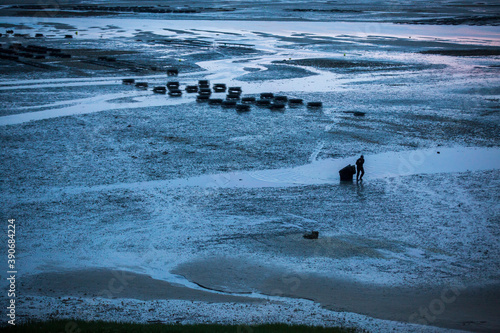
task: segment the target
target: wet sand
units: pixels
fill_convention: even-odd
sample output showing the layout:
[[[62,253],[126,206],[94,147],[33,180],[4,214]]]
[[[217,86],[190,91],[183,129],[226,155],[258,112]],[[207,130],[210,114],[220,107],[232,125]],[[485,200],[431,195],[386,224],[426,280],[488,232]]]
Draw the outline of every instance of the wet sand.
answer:
[[[57,297],[70,296],[87,297],[119,298],[126,299],[149,300],[168,299],[215,302],[259,303],[263,300],[252,298],[212,293],[208,291],[197,290],[155,279],[147,275],[134,273],[129,271],[123,271],[108,269],[90,269],[83,270],[60,272],[49,272],[23,277],[23,292],[30,295]]]
[[[107,269],[95,269],[61,272],[48,272],[23,278],[23,292],[33,296],[90,298],[101,297],[105,298],[134,299],[143,301],[164,300],[183,300],[217,303],[261,304],[267,302],[266,298],[256,298],[230,295],[230,293],[259,293],[263,295],[307,299],[318,303],[326,309],[338,312],[351,312],[379,319],[435,326],[452,329],[480,332],[497,332],[500,328],[500,321],[498,317],[498,299],[500,299],[500,285],[473,287],[461,285],[426,288],[391,287],[359,283],[329,276],[289,271],[282,267],[275,267],[241,258],[213,257],[180,265],[175,272],[208,290],[197,290],[155,279],[143,274]],[[214,289],[227,294],[213,293]]]
[[[251,292],[252,291],[270,295],[309,299],[319,303],[327,309],[340,312],[353,312],[381,319],[422,324],[448,328],[481,332],[498,332],[500,328],[500,320],[498,315],[500,294],[500,284],[478,287],[461,285],[449,286],[437,284],[431,287],[400,287],[382,286],[316,274],[307,274],[306,270],[298,272],[242,259],[220,258],[210,258],[180,265],[175,272],[198,284],[210,289],[225,291]]]

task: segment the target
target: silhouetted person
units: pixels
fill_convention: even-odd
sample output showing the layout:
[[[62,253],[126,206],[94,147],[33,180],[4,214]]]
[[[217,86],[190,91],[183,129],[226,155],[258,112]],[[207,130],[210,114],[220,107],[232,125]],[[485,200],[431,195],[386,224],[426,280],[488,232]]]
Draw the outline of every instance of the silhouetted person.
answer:
[[[356,162],[357,171],[356,178],[357,182],[359,177],[359,180],[362,180],[362,178],[364,175],[364,166],[363,168],[364,162],[364,157],[362,154],[359,159]],[[361,176],[360,174],[361,172]]]

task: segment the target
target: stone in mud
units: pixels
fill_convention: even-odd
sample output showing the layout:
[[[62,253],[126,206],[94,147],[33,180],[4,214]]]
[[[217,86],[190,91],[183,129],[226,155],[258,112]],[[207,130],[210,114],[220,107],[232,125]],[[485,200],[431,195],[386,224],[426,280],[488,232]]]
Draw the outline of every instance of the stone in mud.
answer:
[[[319,232],[317,231],[312,231],[309,233],[305,233],[303,236],[303,238],[308,239],[318,239],[319,235]]]

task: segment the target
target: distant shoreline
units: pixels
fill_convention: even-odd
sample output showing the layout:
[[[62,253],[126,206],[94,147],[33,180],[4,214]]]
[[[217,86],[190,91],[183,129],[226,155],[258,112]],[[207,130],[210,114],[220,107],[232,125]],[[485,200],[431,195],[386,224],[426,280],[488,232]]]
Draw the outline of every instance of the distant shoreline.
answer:
[[[143,1],[139,6],[135,2],[119,1],[92,4],[87,3],[83,4],[78,1],[67,1],[62,4],[57,4],[28,1],[3,1],[4,6],[0,10],[0,16],[53,18],[70,17],[122,17],[176,20],[194,20],[261,21],[343,22],[395,23],[404,24],[437,25],[500,26],[500,12],[495,12],[495,5],[486,1],[480,4],[476,3],[466,6],[453,6],[446,2],[436,2],[430,3],[415,1],[411,6],[404,2],[392,2],[388,4],[382,1],[360,2],[336,1],[332,3],[296,1],[297,2],[248,1],[226,2],[219,4],[209,1],[198,1],[195,5],[191,6],[181,1],[169,1],[167,5],[160,1]]]

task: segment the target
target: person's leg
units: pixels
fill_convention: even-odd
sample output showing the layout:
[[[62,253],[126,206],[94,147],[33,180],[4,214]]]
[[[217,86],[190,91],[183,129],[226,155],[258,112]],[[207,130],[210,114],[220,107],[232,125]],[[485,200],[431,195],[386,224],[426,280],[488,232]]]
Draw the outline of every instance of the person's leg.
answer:
[[[360,170],[361,172],[360,179],[361,181],[364,175],[364,168]]]
[[[357,182],[359,177],[360,171],[360,170],[361,169],[357,168],[356,177]]]

